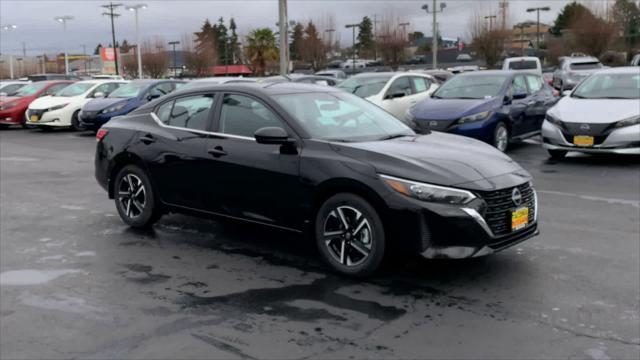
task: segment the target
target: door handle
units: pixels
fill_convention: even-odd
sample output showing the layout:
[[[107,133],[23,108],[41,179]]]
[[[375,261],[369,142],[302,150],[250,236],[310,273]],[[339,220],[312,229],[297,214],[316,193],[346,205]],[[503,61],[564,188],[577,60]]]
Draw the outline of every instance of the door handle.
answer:
[[[208,153],[214,157],[217,158],[227,155],[227,152],[223,150],[224,149],[220,146],[216,146],[216,147],[212,149],[208,149]]]
[[[148,145],[149,144],[156,142],[156,140],[152,135],[149,134],[142,136],[140,139],[143,143]]]

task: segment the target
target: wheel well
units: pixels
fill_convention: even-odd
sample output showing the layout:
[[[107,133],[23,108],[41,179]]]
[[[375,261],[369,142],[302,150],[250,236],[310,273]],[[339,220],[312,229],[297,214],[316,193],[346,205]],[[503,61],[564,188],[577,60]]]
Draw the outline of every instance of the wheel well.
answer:
[[[133,164],[139,166],[143,169],[145,169],[142,159],[136,155],[131,153],[126,152],[120,154],[114,158],[114,165],[109,174],[108,181],[108,194],[111,199],[114,197],[114,180],[117,175],[125,166]]]

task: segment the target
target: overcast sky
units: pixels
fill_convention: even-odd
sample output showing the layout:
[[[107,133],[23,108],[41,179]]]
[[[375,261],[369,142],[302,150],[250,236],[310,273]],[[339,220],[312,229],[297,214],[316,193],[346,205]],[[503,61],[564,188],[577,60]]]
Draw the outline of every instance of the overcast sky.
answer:
[[[0,0],[0,25],[12,24],[19,27],[13,32],[2,31],[0,39],[0,49],[2,53],[22,54],[22,43],[25,42],[28,55],[61,51],[66,44],[70,52],[81,52],[84,44],[90,52],[99,43],[106,45],[111,42],[109,18],[100,14],[105,10],[99,6],[107,1],[79,0],[53,1],[12,0]],[[278,0],[242,1],[182,0],[162,1],[142,0],[138,1],[116,1],[128,5],[144,2],[149,6],[140,12],[141,37],[161,36],[167,41],[180,40],[182,34],[196,32],[206,18],[216,21],[221,15],[227,22],[229,17],[234,17],[241,33],[245,34],[257,27],[275,27],[278,17]],[[410,1],[400,0],[368,0],[364,1],[348,0],[321,1],[317,0],[288,0],[288,18],[299,21],[320,20],[331,17],[335,19],[336,34],[344,45],[351,45],[351,31],[344,28],[344,24],[359,22],[363,16],[389,16],[410,22],[410,29],[424,32],[430,36],[432,20],[420,7],[425,3],[432,4],[431,0]],[[499,0],[446,0],[447,7],[438,17],[443,36],[468,38],[467,23],[474,11],[497,13]],[[535,20],[535,13],[526,13],[527,7],[550,6],[551,12],[541,13],[541,22],[552,22],[558,11],[570,0],[509,0],[509,11],[512,21]],[[116,40],[135,42],[134,14],[120,7],[121,16],[116,19]],[[63,15],[68,15],[76,17],[68,23],[67,32],[63,34],[62,25],[52,18]],[[602,4],[604,0],[592,0]]]

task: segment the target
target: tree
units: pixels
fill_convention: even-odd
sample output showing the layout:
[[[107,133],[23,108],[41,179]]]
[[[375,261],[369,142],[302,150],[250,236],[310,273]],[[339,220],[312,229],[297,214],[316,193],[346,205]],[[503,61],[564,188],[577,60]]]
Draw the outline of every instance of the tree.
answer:
[[[99,55],[100,54],[100,50],[103,46],[99,43],[96,47],[93,54],[95,55]]]
[[[229,60],[233,57],[232,56],[229,46],[228,30],[224,23],[223,17],[220,17],[218,22],[219,23],[213,26],[216,46],[219,57],[219,63],[226,64],[233,63]]]
[[[293,27],[292,36],[292,40],[290,44],[290,56],[291,60],[302,60],[302,54],[301,56],[304,40],[304,26],[299,22]]]
[[[241,62],[241,51],[237,33],[236,32],[237,27],[234,18],[231,18],[230,21],[229,29],[231,33],[229,37],[229,51],[231,58],[231,63],[237,64]]]
[[[131,47],[127,40],[125,39],[124,39],[120,48],[120,52],[123,53],[128,53]]]
[[[249,58],[256,74],[260,76],[264,76],[267,62],[271,60],[278,60],[278,49],[277,51],[275,36],[272,30],[268,28],[260,28],[252,31],[247,38],[247,49]]]
[[[202,26],[200,31],[194,33],[195,39],[194,38],[195,49],[188,53],[187,57],[185,58],[186,64],[197,76],[206,76],[208,73],[210,68],[216,65],[217,59],[216,34],[213,27],[207,18]]]
[[[149,40],[144,41],[142,45],[142,64],[143,72],[147,74],[151,78],[160,78],[165,75],[168,69],[169,61],[169,57],[165,47],[166,42],[160,37],[156,37],[153,41]]]
[[[590,12],[575,16],[570,24],[572,46],[574,50],[598,57],[599,57],[608,49],[615,34],[615,28],[614,24],[607,22],[604,18],[597,17]]]
[[[483,13],[477,12],[472,15],[469,24],[469,30],[472,40],[471,47],[483,58],[488,68],[496,65],[501,58],[504,48],[504,43],[510,36],[510,32],[508,31],[489,29]]]
[[[373,24],[371,20],[368,16],[365,16],[359,25],[356,46],[356,48],[360,57],[368,57],[372,56],[374,51],[375,41],[373,31]]]
[[[624,46],[628,56],[629,57],[633,56],[632,51],[634,47],[640,42],[640,10],[634,2],[627,0],[616,0],[616,1],[612,8],[614,21],[622,29]]]
[[[324,66],[326,58],[325,56],[324,45],[320,38],[316,27],[314,23],[310,21],[304,31],[304,40],[301,49],[302,58],[305,62],[310,63],[314,70],[318,70]]]
[[[583,5],[574,1],[574,2],[567,4],[561,11],[558,15],[553,25],[549,31],[552,34],[557,37],[561,36],[563,30],[568,30],[572,22],[578,17],[593,15],[589,9]]]

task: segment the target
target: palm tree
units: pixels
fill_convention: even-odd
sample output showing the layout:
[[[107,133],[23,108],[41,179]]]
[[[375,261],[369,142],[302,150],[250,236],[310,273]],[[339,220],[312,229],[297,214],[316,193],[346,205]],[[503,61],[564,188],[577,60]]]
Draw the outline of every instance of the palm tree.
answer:
[[[277,59],[278,55],[275,36],[271,29],[267,28],[260,28],[252,31],[247,38],[248,44],[248,53],[255,73],[259,76],[264,76],[267,61]]]

